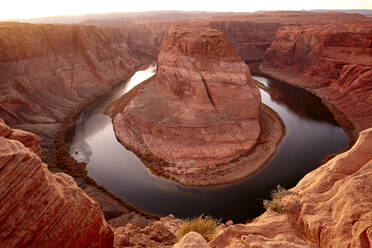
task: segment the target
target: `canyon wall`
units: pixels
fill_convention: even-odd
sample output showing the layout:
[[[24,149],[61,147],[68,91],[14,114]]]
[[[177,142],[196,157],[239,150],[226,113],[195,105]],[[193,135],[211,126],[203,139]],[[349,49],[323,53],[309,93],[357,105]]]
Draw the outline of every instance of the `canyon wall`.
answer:
[[[286,82],[308,89],[322,98],[330,107],[334,106],[335,110],[352,122],[357,132],[372,126],[372,56],[372,23],[369,24],[354,24],[344,25],[338,24],[322,26],[300,27],[286,27],[279,30],[275,39],[265,55],[263,63],[259,68],[262,72]],[[341,123],[346,121],[339,118]]]
[[[37,133],[42,139],[43,154],[46,161],[51,161],[54,148],[54,139],[56,134],[61,128],[66,117],[87,102],[88,99],[109,89],[116,84],[127,79],[138,67],[149,62],[145,55],[139,56],[129,48],[122,33],[117,29],[78,25],[39,25],[16,23],[0,23],[0,115],[10,126]]]
[[[277,32],[281,27],[290,26],[320,25],[324,25],[332,23],[365,23],[370,21],[371,19],[359,14],[331,13],[319,13],[300,11],[277,11],[273,12],[257,13],[233,16],[214,18],[208,21],[212,27],[223,30],[231,42],[236,48],[245,61],[250,62],[262,60],[266,51],[270,46]]]
[[[223,30],[230,41],[238,51],[244,60],[248,62],[262,60],[265,52],[275,38],[276,33],[281,27],[288,26],[297,26],[336,23],[365,23],[369,21],[368,17],[358,14],[332,13],[319,13],[300,11],[278,11],[272,12],[246,14],[240,13],[221,13],[222,16],[216,17],[211,17],[216,14],[206,15],[190,15],[194,18],[183,18],[182,15],[178,16],[170,16],[169,19],[164,16],[163,20],[156,19],[156,15],[150,18],[147,15],[143,17],[113,18],[97,19],[85,22],[81,24],[92,24],[104,26],[117,27],[129,34],[126,39],[130,47],[135,51],[148,53],[150,51],[153,56],[157,56],[162,41],[167,37],[168,31],[172,25],[182,23],[197,23],[200,25],[209,25],[213,28]]]
[[[172,22],[151,22],[134,25],[119,25],[119,28],[101,27],[86,25],[51,25],[42,24],[38,25],[19,23],[0,23],[0,117],[7,121],[10,126],[34,132],[42,137],[41,143],[43,148],[43,159],[48,162],[53,160],[55,149],[55,136],[61,130],[63,121],[95,95],[102,93],[121,81],[125,81],[138,67],[157,57],[162,43],[166,38],[173,24],[177,24],[182,21]],[[274,38],[277,31],[280,27],[291,25],[303,25],[313,23],[328,23],[332,22],[355,23],[363,23],[370,20],[362,15],[354,14],[331,13],[287,12],[268,12],[259,14],[249,14],[198,20],[188,20],[187,22],[202,25],[209,25],[214,28],[223,30],[231,42],[246,61],[253,61],[262,59],[264,52]]]
[[[141,55],[150,56],[157,58],[162,44],[164,40],[168,37],[169,31],[174,23],[168,22],[150,22],[152,23],[147,23],[131,25],[127,25],[119,28],[129,48],[137,53]]]
[[[49,172],[46,164],[42,163],[40,156],[40,138],[34,134],[20,130],[9,128],[0,118],[0,224],[0,247],[104,247],[111,248],[113,243],[113,231],[105,221],[99,205],[85,194],[75,183],[71,177],[62,173],[53,174]]]

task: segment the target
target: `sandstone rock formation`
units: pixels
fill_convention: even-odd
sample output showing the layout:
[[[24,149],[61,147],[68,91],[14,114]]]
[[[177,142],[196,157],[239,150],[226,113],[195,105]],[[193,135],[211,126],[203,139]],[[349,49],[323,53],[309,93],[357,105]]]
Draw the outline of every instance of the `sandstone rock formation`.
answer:
[[[277,32],[281,27],[290,26],[319,25],[319,24],[326,25],[332,23],[369,23],[371,19],[359,14],[331,13],[320,13],[301,11],[273,11],[275,12],[270,12],[247,14],[234,16],[214,18],[208,21],[212,27],[223,30],[228,38],[238,51],[245,61],[249,62],[262,60],[266,51],[270,46]]]
[[[172,247],[176,248],[209,248],[208,244],[204,237],[200,234],[195,232],[190,232],[187,234],[179,241]]]
[[[177,27],[169,36],[161,51],[158,61],[158,70],[156,78],[140,89],[123,110],[114,119],[114,125],[117,136],[124,145],[146,160],[169,164],[177,166],[203,167],[226,163],[250,151],[257,141],[260,131],[258,118],[260,102],[259,91],[251,79],[249,69],[244,63],[240,56],[228,41],[222,32],[206,26],[188,26],[186,27]]]
[[[157,47],[156,43],[160,44],[164,37],[162,33],[168,24],[167,30],[170,28],[171,24],[184,22],[189,16],[194,18],[186,21],[203,25],[207,24],[214,28],[223,30],[230,41],[238,51],[245,61],[253,61],[262,60],[265,52],[272,42],[275,37],[276,33],[281,27],[288,26],[327,24],[336,22],[341,23],[362,23],[370,21],[367,17],[359,14],[351,14],[331,12],[329,13],[320,13],[300,11],[274,11],[276,12],[252,13],[220,13],[218,18],[216,13],[198,15],[198,13],[192,13],[184,15],[170,15],[159,13],[161,17],[162,21],[156,17],[155,12],[151,17],[147,14],[143,16],[139,15],[133,17],[96,19],[83,22],[82,23],[117,27],[126,32],[129,30],[136,30],[135,32],[140,34],[141,39],[132,39],[134,44],[137,44],[135,51],[152,50]],[[209,16],[211,19],[204,19]],[[138,36],[130,34],[134,37]]]
[[[169,247],[176,242],[176,238],[175,234],[183,222],[171,215],[162,218],[158,221],[153,222],[152,224],[142,228],[129,224],[115,229],[114,245],[118,247],[145,247],[158,248]]]
[[[372,120],[372,44],[372,23],[366,24],[335,25],[302,27],[285,27],[279,31],[273,43],[266,53],[263,64],[259,69],[265,73],[281,80],[310,90],[319,96],[327,103],[335,108],[337,112],[342,112],[355,126],[356,130],[355,137],[358,132],[372,126]],[[346,121],[339,118],[341,123]]]
[[[237,247],[306,247],[310,248],[321,247],[370,247],[372,243],[372,196],[371,192],[372,178],[372,127],[361,132],[358,141],[350,150],[337,156],[322,166],[306,175],[294,188],[290,190],[291,194],[285,201],[283,197],[282,204],[287,213],[281,214],[268,211],[250,223],[233,225],[221,230],[217,237],[210,241],[207,247]],[[187,247],[187,243],[179,242],[175,247]]]
[[[93,26],[65,25],[37,25],[17,23],[0,23],[0,116],[11,126],[34,132],[42,137],[41,142],[45,160],[50,161],[53,154],[54,139],[57,132],[61,131],[62,123],[69,115],[93,96],[109,89],[114,85],[126,79],[141,65],[146,62],[146,56],[139,57],[129,49],[120,30],[109,28],[100,28]]]
[[[35,153],[40,151],[39,138],[31,133],[10,129],[0,118],[0,223],[0,246],[9,248],[32,247],[112,247],[113,239],[113,232],[104,219],[103,215],[97,203],[88,197],[75,183],[71,177],[63,173],[51,174],[46,165],[41,162],[40,155]]]
[[[0,23],[0,81],[1,85],[0,108],[0,115],[10,126],[34,132],[42,138],[43,158],[47,162],[52,161],[55,154],[55,135],[61,130],[63,121],[95,95],[102,93],[121,81],[125,81],[139,66],[145,64],[149,57],[154,60],[158,54],[160,46],[167,36],[170,28],[174,22],[151,22],[139,24],[125,25],[125,21],[111,24],[120,28],[100,27],[85,25],[48,25],[42,24],[36,25],[20,23]],[[237,15],[209,19],[188,21],[200,25],[209,25],[214,28],[223,30],[231,42],[237,49],[244,60],[249,61],[262,59],[265,51],[270,45],[278,29],[284,26],[303,25],[315,23],[324,24],[333,22],[352,23],[366,23],[370,18],[357,14],[296,12],[269,12],[265,13]],[[103,25],[112,25],[106,21],[96,23]]]

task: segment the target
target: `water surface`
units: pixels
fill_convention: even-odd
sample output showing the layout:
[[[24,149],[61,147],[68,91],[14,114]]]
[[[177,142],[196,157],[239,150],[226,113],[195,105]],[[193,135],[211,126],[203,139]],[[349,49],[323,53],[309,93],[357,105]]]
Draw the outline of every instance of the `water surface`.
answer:
[[[331,153],[337,152],[347,147],[348,141],[343,131],[334,120],[331,114],[322,104],[319,98],[303,90],[263,77],[253,77],[268,87],[270,94],[261,89],[262,102],[275,110],[284,122],[286,129],[286,133],[278,148],[278,151],[264,167],[256,173],[238,182],[226,185],[207,187],[189,187],[181,185],[175,182],[152,175],[137,157],[131,152],[125,149],[116,139],[110,118],[103,112],[107,105],[134,86],[155,73],[154,66],[146,70],[137,72],[129,82],[118,87],[108,94],[98,99],[81,113],[76,123],[71,154],[81,161],[88,161],[87,167],[88,175],[107,188],[112,192],[143,211],[156,214],[166,215],[171,213],[181,218],[194,216],[202,214],[208,214],[224,220],[244,221],[257,216],[264,211],[262,204],[262,199],[268,199],[270,191],[279,184],[287,188],[293,187],[305,174],[319,166],[322,158]]]

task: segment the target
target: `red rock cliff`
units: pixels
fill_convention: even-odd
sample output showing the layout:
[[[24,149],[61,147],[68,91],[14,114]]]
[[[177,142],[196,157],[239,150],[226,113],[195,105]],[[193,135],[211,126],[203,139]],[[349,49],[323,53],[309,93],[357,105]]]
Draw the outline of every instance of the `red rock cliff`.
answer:
[[[113,232],[106,222],[98,204],[87,196],[75,183],[71,177],[63,173],[52,174],[48,170],[47,165],[41,162],[40,154],[39,138],[34,134],[19,130],[11,129],[0,119],[0,224],[0,246],[9,248],[36,247],[112,247],[113,239]]]
[[[259,91],[251,79],[249,69],[234,48],[228,41],[222,31],[216,30],[207,26],[189,25],[175,28],[163,46],[158,61],[158,70],[156,78],[141,88],[122,111],[114,119],[115,132],[120,141],[127,147],[135,152],[141,157],[149,161],[159,161],[186,167],[208,166],[228,162],[249,151],[256,143],[260,130],[258,119],[260,100]]]
[[[355,126],[357,131],[365,129],[372,126],[372,24],[352,24],[348,25],[335,25],[303,27],[290,27],[282,28],[278,33],[273,43],[265,55],[263,65],[260,69],[265,72],[284,81],[309,89],[321,97],[326,102],[334,106],[348,117]]]
[[[65,25],[38,25],[15,23],[0,23],[0,116],[11,126],[34,132],[42,136],[41,145],[47,149],[42,150],[48,162],[53,146],[55,134],[59,131],[65,118],[91,97],[104,91],[127,78],[139,66],[146,62],[128,48],[127,44],[124,40],[124,36],[119,30],[110,28],[100,28],[93,26]]]
[[[209,20],[210,25],[213,27],[224,31],[227,37],[236,48],[245,61],[253,61],[262,60],[266,51],[270,46],[277,32],[281,27],[290,26],[318,25],[320,24],[324,25],[332,23],[364,23],[369,22],[369,18],[359,14],[331,13],[322,13],[299,11],[277,11],[273,12],[258,13],[216,18]]]

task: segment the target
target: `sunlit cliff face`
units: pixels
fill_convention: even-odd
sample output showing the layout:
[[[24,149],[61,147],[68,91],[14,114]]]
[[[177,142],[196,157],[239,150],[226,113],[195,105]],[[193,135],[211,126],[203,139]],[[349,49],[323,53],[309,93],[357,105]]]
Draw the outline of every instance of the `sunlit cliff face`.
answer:
[[[229,11],[240,12],[248,12],[262,10],[299,10],[322,9],[372,9],[372,2],[369,0],[331,0],[325,1],[321,0],[305,1],[281,0],[283,1],[269,0],[263,0],[254,3],[246,1],[235,0],[225,1],[201,1],[197,0],[181,1],[166,0],[152,1],[142,0],[132,1],[120,1],[110,0],[102,1],[98,0],[82,1],[69,0],[61,1],[51,0],[53,1],[37,0],[32,1],[26,0],[15,0],[13,1],[7,1],[0,10],[0,20],[19,19],[24,19],[40,17],[67,15],[82,15],[90,13],[127,12],[166,10],[181,10],[188,11],[192,10],[211,11],[225,12]]]

